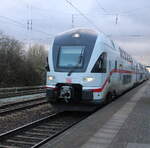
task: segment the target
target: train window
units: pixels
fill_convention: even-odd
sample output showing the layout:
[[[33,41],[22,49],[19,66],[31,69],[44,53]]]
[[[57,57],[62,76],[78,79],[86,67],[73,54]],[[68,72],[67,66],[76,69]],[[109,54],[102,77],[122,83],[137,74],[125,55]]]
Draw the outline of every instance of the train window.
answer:
[[[130,75],[123,75],[123,84],[127,84],[131,82],[132,76]]]
[[[114,49],[115,47],[114,42],[111,40],[112,46]]]
[[[124,54],[124,58],[127,62],[127,55],[125,51]]]
[[[59,55],[58,66],[61,67],[67,68],[76,67],[80,67],[80,69],[83,65],[83,55],[85,47],[86,46],[62,46],[60,49]]]
[[[117,61],[115,61],[115,69],[117,69]]]
[[[123,58],[123,54],[122,50],[120,50],[120,54],[121,58]]]
[[[122,49],[122,58],[125,59],[125,53]]]
[[[109,73],[111,71],[112,67],[111,61],[109,59]]]
[[[140,74],[140,80],[142,80],[143,76],[144,75]]]
[[[106,73],[107,71],[107,54],[104,52],[103,52],[98,59],[95,64],[91,72],[94,73]]]
[[[48,61],[48,56],[46,59],[46,64],[45,69],[48,71],[50,71],[50,69]]]

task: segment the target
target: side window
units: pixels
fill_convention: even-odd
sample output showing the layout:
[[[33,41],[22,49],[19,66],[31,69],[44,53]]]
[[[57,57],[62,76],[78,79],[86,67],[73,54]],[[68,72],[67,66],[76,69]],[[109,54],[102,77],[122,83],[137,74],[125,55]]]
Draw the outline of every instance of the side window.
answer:
[[[103,52],[98,59],[95,64],[91,72],[94,73],[106,73],[107,71],[107,54],[104,52]]]
[[[48,56],[46,59],[46,64],[45,69],[48,71],[50,71],[50,69],[48,61]]]
[[[117,69],[117,59],[115,62],[115,69]]]
[[[141,73],[140,75],[140,79],[141,81],[143,77]]]
[[[132,76],[130,75],[124,75],[123,78],[123,84],[127,84],[131,82],[132,78]]]
[[[109,73],[112,69],[112,65],[110,59],[109,62]]]
[[[115,47],[114,42],[111,40],[111,42],[114,49]]]

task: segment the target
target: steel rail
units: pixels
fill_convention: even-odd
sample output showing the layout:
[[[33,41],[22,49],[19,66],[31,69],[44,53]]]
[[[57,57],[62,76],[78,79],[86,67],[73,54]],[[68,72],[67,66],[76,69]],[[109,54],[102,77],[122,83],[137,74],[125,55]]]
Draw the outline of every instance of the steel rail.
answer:
[[[39,89],[37,90],[30,90],[24,91],[14,92],[10,92],[0,93],[0,99],[3,98],[1,99],[9,97],[21,96],[34,94],[45,93],[45,90],[44,89],[40,90]]]
[[[0,116],[3,116],[7,114],[17,112],[15,111],[20,111],[34,107],[48,103],[48,101],[44,98],[46,97],[42,97],[40,98],[29,100],[22,101],[6,104],[5,104],[1,106],[0,107]]]
[[[28,124],[15,129],[2,134],[0,134],[0,139],[1,139],[0,143],[0,147],[3,146],[22,147],[26,148],[25,147],[37,148],[38,147],[62,133],[76,124],[87,117],[90,114],[80,113],[77,116],[77,114],[62,112],[64,113],[55,113],[46,117]]]

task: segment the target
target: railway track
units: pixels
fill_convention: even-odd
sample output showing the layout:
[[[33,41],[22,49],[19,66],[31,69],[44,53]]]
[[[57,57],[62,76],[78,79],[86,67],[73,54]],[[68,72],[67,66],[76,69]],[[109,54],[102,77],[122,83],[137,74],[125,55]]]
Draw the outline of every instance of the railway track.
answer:
[[[44,98],[46,97],[43,97],[39,98],[30,100],[22,101],[11,103],[4,105],[0,106],[0,116],[3,116],[8,114],[11,113],[18,111],[24,110],[25,109],[29,109],[36,106],[41,105],[48,103],[48,101]]]
[[[0,88],[0,98],[5,98],[19,96],[28,95],[41,93],[45,93],[45,89],[44,86],[36,86],[32,87],[19,87],[5,88]]]
[[[59,134],[63,132],[74,125],[82,120],[88,116],[90,114],[84,113],[71,112],[73,113],[64,112],[62,113],[56,113],[44,118],[31,123],[18,128],[7,132],[0,135],[0,147],[5,148],[36,148],[48,141],[59,135]]]
[[[14,92],[0,93],[0,98],[4,98],[13,97],[20,96],[29,95],[41,93],[45,93],[45,90],[33,90],[29,91],[26,91]]]

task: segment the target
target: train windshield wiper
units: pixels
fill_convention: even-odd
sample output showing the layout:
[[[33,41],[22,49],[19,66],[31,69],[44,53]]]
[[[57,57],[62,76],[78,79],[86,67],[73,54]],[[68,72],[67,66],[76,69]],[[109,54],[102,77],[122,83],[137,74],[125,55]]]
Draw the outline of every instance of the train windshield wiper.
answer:
[[[78,59],[78,63],[69,71],[67,75],[69,76],[73,73],[71,72],[74,72],[75,69],[79,67],[82,62],[83,58],[83,53],[84,49],[83,48]]]

